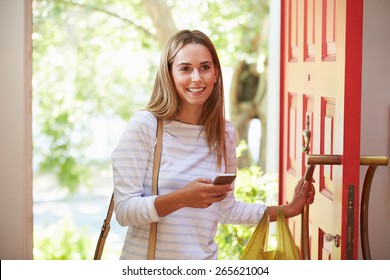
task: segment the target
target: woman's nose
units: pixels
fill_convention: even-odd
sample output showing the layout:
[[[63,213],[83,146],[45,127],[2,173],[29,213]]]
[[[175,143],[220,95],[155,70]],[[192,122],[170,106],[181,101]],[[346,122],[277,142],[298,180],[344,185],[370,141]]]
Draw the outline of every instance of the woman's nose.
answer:
[[[201,77],[199,72],[196,68],[195,70],[193,70],[191,77],[192,81],[197,81],[201,79]]]

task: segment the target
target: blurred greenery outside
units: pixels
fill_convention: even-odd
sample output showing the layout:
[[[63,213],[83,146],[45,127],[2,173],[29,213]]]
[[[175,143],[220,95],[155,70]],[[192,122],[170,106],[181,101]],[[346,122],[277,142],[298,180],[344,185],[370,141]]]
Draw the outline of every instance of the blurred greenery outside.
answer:
[[[107,197],[103,205],[95,205],[101,210],[96,218],[99,222],[93,231],[87,222],[83,226],[77,225],[72,216],[59,218],[61,214],[46,220],[44,215],[34,219],[34,223],[39,219],[40,225],[34,225],[34,259],[92,259],[99,231],[104,218],[112,189],[111,174],[110,154],[125,124],[135,111],[143,108],[149,97],[158,63],[163,39],[167,37],[163,30],[200,29],[211,37],[219,54],[224,72],[225,92],[228,118],[234,110],[229,90],[235,67],[239,61],[257,65],[258,72],[266,66],[267,46],[264,30],[267,26],[262,20],[268,14],[268,1],[250,0],[179,1],[175,0],[133,0],[129,1],[113,0],[33,0],[33,84],[34,214],[36,205],[44,205],[45,201],[56,202],[59,196],[65,203],[75,198],[90,198],[96,194],[96,186],[102,173],[106,179],[99,194]],[[250,157],[239,169],[235,190],[238,201],[277,204],[277,174],[264,174],[260,166],[257,153],[248,153],[247,135],[239,135],[243,140],[237,150],[239,158]],[[238,259],[253,231],[254,226],[220,225],[216,241],[219,246],[219,259]],[[57,197],[37,197],[49,189],[42,188],[39,192],[41,182],[37,179],[51,178],[45,182],[55,190]],[[112,236],[113,228],[108,237],[104,257],[114,259],[119,257],[121,247],[110,252],[109,241]],[[154,6],[167,22],[171,19],[174,24],[160,31]]]

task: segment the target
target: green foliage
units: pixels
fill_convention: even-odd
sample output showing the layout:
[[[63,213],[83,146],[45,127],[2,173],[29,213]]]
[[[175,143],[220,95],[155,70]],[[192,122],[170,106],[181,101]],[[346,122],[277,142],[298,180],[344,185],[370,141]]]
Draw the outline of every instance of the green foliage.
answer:
[[[82,260],[91,259],[92,250],[93,248],[88,233],[85,229],[77,229],[71,220],[66,219],[49,226],[39,232],[39,235],[34,233],[34,260]]]
[[[249,62],[256,62],[260,51],[266,51],[267,40],[262,40],[261,35],[264,21],[267,17],[269,7],[268,0],[241,0],[233,1],[216,0],[212,1],[201,1],[204,12],[200,13],[203,22],[209,22],[207,28],[224,64],[232,66],[240,60],[246,60]],[[211,18],[209,15],[213,15]]]
[[[81,185],[90,185],[90,160],[85,155],[85,151],[93,141],[94,133],[89,126],[92,119],[103,115],[105,119],[116,114],[127,120],[134,111],[144,106],[148,95],[155,66],[153,53],[147,54],[142,48],[146,45],[129,44],[137,35],[133,32],[129,32],[127,23],[104,13],[95,8],[63,0],[65,1],[34,1],[33,16],[33,89],[34,93],[33,104],[34,163],[40,171],[56,173],[62,187],[66,187],[72,194]]]
[[[278,182],[276,174],[275,175],[267,174],[263,174],[259,167],[255,166],[251,166],[251,167],[239,170],[235,185],[235,193],[237,200],[249,203],[260,203],[268,205],[276,205],[276,198]],[[216,241],[219,247],[219,253],[218,258],[222,260],[237,260],[240,256],[253,233],[255,228],[254,226],[238,225],[219,225],[218,233],[216,237]]]

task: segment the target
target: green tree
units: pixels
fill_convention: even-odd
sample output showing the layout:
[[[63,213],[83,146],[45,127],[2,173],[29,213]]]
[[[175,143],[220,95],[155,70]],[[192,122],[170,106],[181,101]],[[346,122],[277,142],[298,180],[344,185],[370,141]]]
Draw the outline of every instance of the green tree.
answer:
[[[155,41],[145,30],[144,24],[136,25],[102,9],[65,0],[63,1],[34,1],[33,44],[34,50],[33,54],[34,126],[34,154],[42,171],[53,171],[57,174],[60,184],[73,192],[82,184],[89,185],[91,163],[84,152],[93,139],[94,133],[89,126],[91,119],[101,116],[119,116],[123,119],[128,119],[134,112],[145,104],[155,68]]]

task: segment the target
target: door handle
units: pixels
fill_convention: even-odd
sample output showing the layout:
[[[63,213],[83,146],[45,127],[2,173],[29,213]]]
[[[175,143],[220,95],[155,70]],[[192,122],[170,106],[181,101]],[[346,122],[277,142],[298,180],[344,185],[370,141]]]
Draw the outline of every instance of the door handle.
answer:
[[[306,161],[307,165],[341,165],[342,163],[342,156],[340,155],[324,155],[316,154],[312,154],[307,156]]]
[[[301,256],[303,260],[310,260],[309,231],[309,205],[305,204],[301,214]],[[315,165],[308,165],[305,172],[304,179],[310,182],[314,173]]]
[[[378,165],[384,166],[388,165],[388,156],[360,156],[360,165],[367,165],[369,166],[366,173],[364,181],[361,200],[360,219],[361,244],[363,255],[363,259],[371,259],[368,234],[368,208],[371,186],[374,174]],[[308,155],[307,153],[306,164],[306,169],[304,177],[305,180],[311,180],[316,165],[339,165],[343,164],[342,157],[341,155],[326,155],[314,154]],[[301,214],[302,223],[301,224],[301,246],[302,258],[306,260],[310,260],[309,241],[309,205],[306,204]],[[340,235],[330,235],[335,242],[337,248],[340,244]]]
[[[338,155],[315,155],[307,155],[305,175],[304,176],[304,180],[311,181],[316,165],[338,165],[342,164],[342,156]],[[301,253],[302,259],[306,260],[310,260],[309,231],[309,206],[310,205],[306,204],[303,209],[301,216]]]

